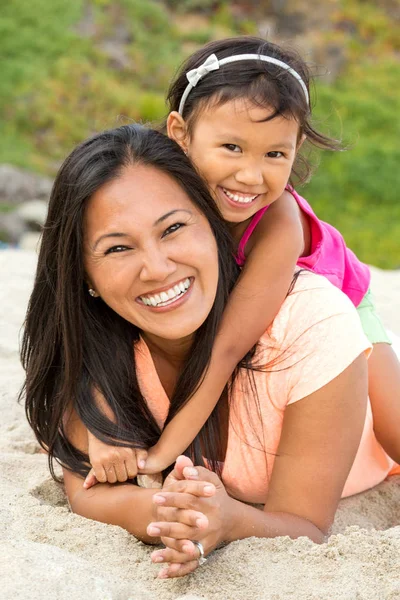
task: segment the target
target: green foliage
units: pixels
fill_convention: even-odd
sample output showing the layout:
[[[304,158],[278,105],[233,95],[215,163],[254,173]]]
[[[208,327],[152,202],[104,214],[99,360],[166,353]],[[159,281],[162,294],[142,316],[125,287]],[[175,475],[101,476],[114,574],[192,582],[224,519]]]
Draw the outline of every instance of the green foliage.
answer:
[[[400,147],[397,141],[400,135],[400,96],[395,92],[400,76],[400,63],[390,60],[385,63],[377,64],[371,60],[352,65],[346,74],[332,87],[319,86],[316,114],[322,120],[324,115],[336,114],[338,134],[343,129],[347,150],[341,153],[325,153],[322,157],[321,164],[311,183],[306,186],[304,193],[320,216],[334,225],[344,234],[347,243],[363,260],[384,267],[400,267],[400,205],[398,201],[398,166],[400,162]]]
[[[240,34],[257,34],[257,23],[249,17],[238,17],[226,0],[81,0],[13,0],[3,3],[0,21],[0,55],[2,59],[2,75],[0,79],[0,162],[7,162],[51,174],[55,173],[61,161],[74,145],[95,131],[131,120],[158,123],[165,115],[164,96],[170,81],[179,65],[188,54],[211,39]],[[350,247],[365,261],[384,267],[400,267],[400,204],[397,200],[398,168],[400,161],[400,100],[397,92],[400,75],[398,29],[379,5],[371,0],[342,0],[333,18],[335,27],[323,34],[325,41],[342,47],[350,66],[332,86],[318,84],[315,116],[318,128],[343,138],[347,150],[340,153],[322,153],[320,166],[312,180],[302,191],[320,216],[340,229]],[[107,43],[120,47],[122,53],[119,62],[107,51]],[[83,19],[91,21],[85,35],[78,35]]]

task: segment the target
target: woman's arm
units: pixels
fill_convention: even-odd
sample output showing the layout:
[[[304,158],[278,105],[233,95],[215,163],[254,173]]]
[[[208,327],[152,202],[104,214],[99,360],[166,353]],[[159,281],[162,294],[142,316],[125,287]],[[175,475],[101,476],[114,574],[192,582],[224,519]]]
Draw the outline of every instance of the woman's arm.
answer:
[[[149,524],[154,518],[154,504],[151,499],[158,490],[152,489],[144,489],[132,484],[116,484],[100,483],[89,490],[83,488],[83,479],[78,475],[66,469],[63,469],[65,488],[71,509],[75,513],[90,519],[106,523],[120,526],[146,543],[159,543],[159,538],[149,536],[146,531]],[[83,452],[87,453],[88,441],[88,431],[75,412],[71,409],[64,419],[64,427],[69,440],[75,447]],[[197,512],[187,511],[186,515],[182,515],[184,521],[193,523],[203,516]]]
[[[367,362],[364,352],[337,377],[319,390],[286,408],[281,438],[274,466],[264,510],[262,511],[229,497],[217,476],[198,466],[199,479],[211,482],[216,486],[217,492],[212,498],[193,499],[176,487],[169,491],[161,491],[152,499],[156,503],[161,495],[164,499],[157,510],[157,521],[151,524],[157,528],[163,538],[178,540],[184,538],[201,540],[207,554],[223,541],[231,541],[248,537],[306,536],[320,544],[331,527],[340,497],[359,445],[364,424],[367,402]],[[209,521],[209,528],[200,533],[177,521],[176,508],[184,508],[189,505],[196,510],[202,511]],[[168,576],[179,576],[187,573],[181,549],[175,550],[176,543],[172,542],[168,548],[156,552],[154,557],[163,556],[165,562],[180,563],[181,567],[172,567]],[[174,512],[168,513],[169,507],[174,507]]]
[[[157,444],[149,450],[146,467],[139,472],[148,473],[161,471],[175,461],[178,455],[185,451],[202,427],[214,408],[228,380],[238,363],[262,336],[275,317],[288,292],[294,273],[296,263],[304,248],[304,233],[299,210],[292,196],[286,193],[267,210],[251,239],[252,246],[244,268],[237,284],[231,294],[224,314],[219,332],[214,343],[210,364],[200,388],[165,428]]]

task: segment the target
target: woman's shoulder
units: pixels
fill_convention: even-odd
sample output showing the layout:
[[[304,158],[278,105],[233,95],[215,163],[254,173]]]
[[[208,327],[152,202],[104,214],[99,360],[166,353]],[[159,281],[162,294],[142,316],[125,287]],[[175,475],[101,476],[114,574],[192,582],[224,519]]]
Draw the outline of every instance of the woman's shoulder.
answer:
[[[303,270],[296,272],[296,279],[290,292],[284,301],[279,312],[266,333],[266,337],[272,338],[276,342],[283,341],[289,338],[294,339],[310,328],[329,319],[342,315],[347,317],[346,321],[353,318],[359,326],[359,319],[355,307],[347,296],[340,290],[334,286],[324,277],[308,271]],[[338,326],[342,321],[338,319]]]

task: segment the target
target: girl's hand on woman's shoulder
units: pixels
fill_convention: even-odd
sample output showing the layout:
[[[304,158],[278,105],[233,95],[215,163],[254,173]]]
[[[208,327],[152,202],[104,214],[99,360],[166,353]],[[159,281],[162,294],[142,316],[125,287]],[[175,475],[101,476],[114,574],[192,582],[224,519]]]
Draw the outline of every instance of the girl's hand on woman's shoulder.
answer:
[[[159,578],[179,577],[194,571],[199,565],[200,551],[193,541],[201,542],[205,556],[222,542],[230,537],[230,532],[235,520],[235,507],[236,501],[229,497],[221,481],[216,474],[202,467],[193,467],[193,463],[186,457],[179,457],[174,470],[165,481],[163,489],[152,498],[155,506],[154,512],[156,520],[149,525],[147,532],[150,536],[160,536],[167,548],[153,552],[152,561],[157,564],[170,563],[159,572]]]

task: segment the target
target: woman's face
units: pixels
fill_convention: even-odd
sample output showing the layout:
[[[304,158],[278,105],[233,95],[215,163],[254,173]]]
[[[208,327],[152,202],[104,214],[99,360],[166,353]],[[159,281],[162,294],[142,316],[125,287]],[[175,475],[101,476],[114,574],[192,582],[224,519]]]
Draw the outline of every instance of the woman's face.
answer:
[[[218,281],[218,263],[216,242],[208,222],[179,185],[169,176],[151,166],[138,165],[126,167],[119,178],[104,185],[90,199],[85,213],[84,228],[85,267],[89,284],[109,307],[125,319],[135,325],[145,333],[164,339],[182,339],[194,333],[206,319],[213,305]]]

